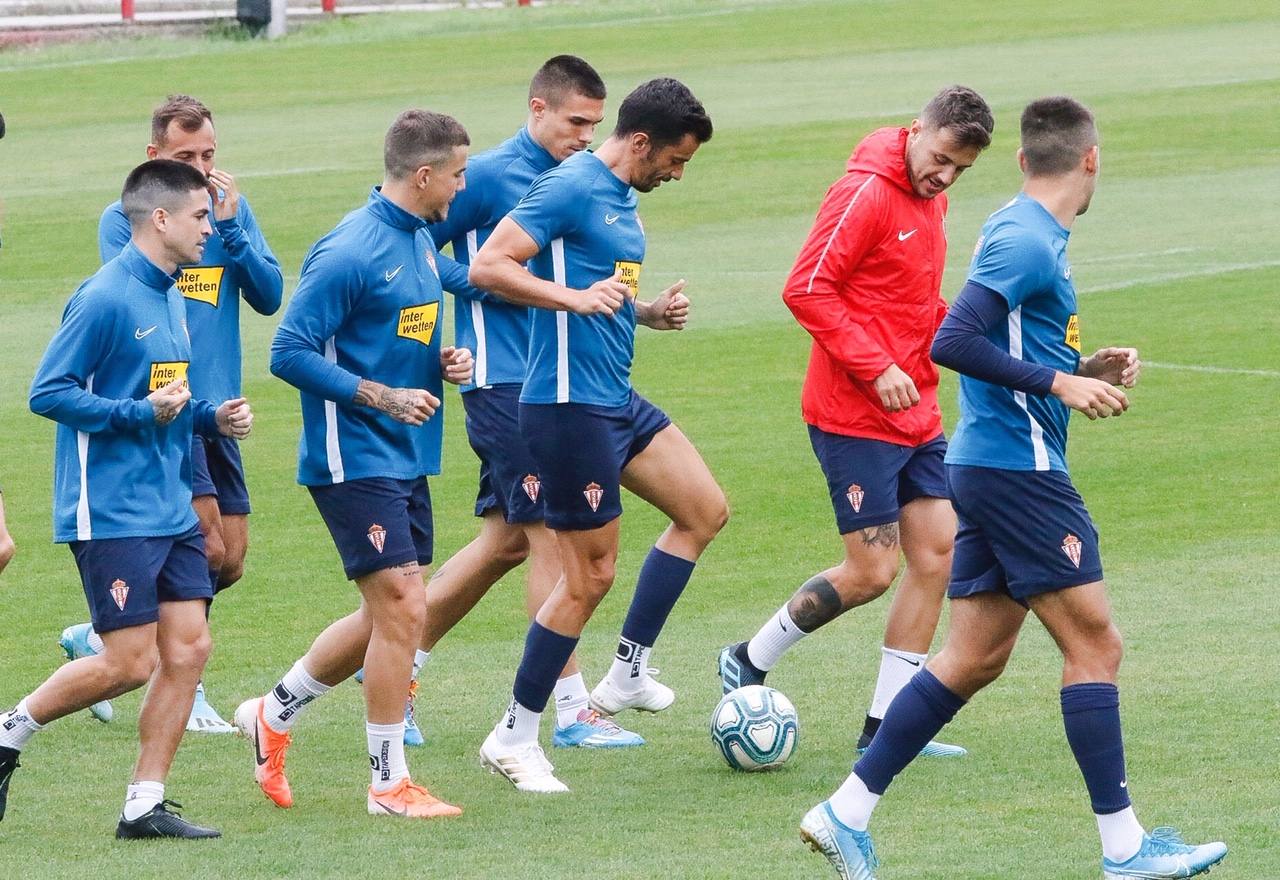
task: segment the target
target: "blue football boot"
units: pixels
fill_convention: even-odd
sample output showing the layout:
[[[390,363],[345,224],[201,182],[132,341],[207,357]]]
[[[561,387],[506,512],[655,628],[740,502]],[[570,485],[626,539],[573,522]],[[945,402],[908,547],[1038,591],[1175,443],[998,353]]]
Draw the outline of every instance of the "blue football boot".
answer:
[[[1192,846],[1184,844],[1178,832],[1170,827],[1160,827],[1144,835],[1140,850],[1130,859],[1118,863],[1106,858],[1102,862],[1105,880],[1124,880],[1128,878],[1141,878],[1145,880],[1173,880],[1207,873],[1211,867],[1221,862],[1227,853],[1227,846],[1221,842]]]
[[[857,831],[846,826],[837,819],[831,810],[828,802],[824,801],[811,809],[802,820],[800,831],[801,839],[813,850],[823,855],[836,870],[841,880],[876,880],[873,871],[879,865],[869,833]]]
[[[718,657],[718,669],[722,682],[722,691],[726,694],[741,687],[764,684],[766,673],[751,664],[747,654],[747,641],[724,647]]]
[[[638,734],[625,730],[610,716],[603,715],[594,709],[587,708],[579,711],[576,722],[566,727],[556,726],[553,735],[553,746],[563,748],[575,747],[608,749],[642,746],[646,741]]]

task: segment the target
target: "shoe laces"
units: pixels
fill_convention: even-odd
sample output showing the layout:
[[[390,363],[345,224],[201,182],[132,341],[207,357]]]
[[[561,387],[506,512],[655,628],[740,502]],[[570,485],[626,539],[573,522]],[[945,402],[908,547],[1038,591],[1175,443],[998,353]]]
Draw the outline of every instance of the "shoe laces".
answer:
[[[182,815],[179,811],[183,809],[182,804],[169,799],[164,799],[156,807],[159,811],[180,817]],[[170,811],[169,807],[175,808]]]
[[[588,708],[585,712],[587,713],[585,718],[579,716],[579,722],[600,730],[605,733],[611,735],[620,732],[621,728],[613,718],[602,714],[596,710]]]
[[[419,690],[419,683],[415,680],[411,680],[409,687],[406,708],[406,715],[409,721],[416,725],[416,701]]]
[[[1193,852],[1194,848],[1185,844],[1179,832],[1171,826],[1161,826],[1151,831],[1148,836],[1148,845],[1143,848],[1153,855],[1167,855]]]
[[[526,769],[539,775],[552,775],[554,770],[553,766],[538,743],[534,742],[518,747],[516,754],[521,763],[525,765]]]

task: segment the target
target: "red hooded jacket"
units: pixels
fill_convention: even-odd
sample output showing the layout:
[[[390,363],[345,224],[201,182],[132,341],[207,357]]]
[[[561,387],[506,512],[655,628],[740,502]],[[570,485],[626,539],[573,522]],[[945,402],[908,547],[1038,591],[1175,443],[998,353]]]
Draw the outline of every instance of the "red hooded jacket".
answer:
[[[930,200],[914,194],[905,166],[906,129],[884,128],[871,133],[857,146],[849,160],[846,175],[830,187],[783,291],[784,302],[814,340],[802,395],[803,420],[826,432],[918,447],[943,432],[937,398],[938,372],[928,353],[947,308],[939,293],[946,255],[945,220],[947,201],[944,193]],[[921,403],[901,413],[886,412],[872,382],[892,363],[909,375],[918,389]]]

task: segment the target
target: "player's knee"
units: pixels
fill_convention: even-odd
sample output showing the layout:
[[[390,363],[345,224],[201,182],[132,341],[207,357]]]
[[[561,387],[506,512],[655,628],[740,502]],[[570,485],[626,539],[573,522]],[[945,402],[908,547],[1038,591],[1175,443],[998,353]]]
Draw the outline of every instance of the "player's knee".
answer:
[[[830,579],[844,601],[845,608],[867,603],[884,594],[888,589],[897,573],[897,558],[885,556],[876,557],[870,560],[846,560],[834,570]]]
[[[226,548],[221,535],[217,529],[212,529],[205,537],[205,550],[208,566],[211,571],[221,572],[227,560]]]
[[[727,523],[729,518],[729,508],[722,490],[716,487],[715,492],[704,499],[696,507],[691,516],[675,523],[676,527],[687,533],[699,548],[704,548],[710,544]]]
[[[244,572],[244,559],[242,555],[237,559],[226,559],[219,569],[219,589],[224,589],[233,585],[239,581],[243,576]]]
[[[492,551],[492,558],[506,567],[513,568],[523,563],[529,556],[529,544],[522,534],[517,533],[496,544]]]
[[[147,648],[121,652],[108,652],[104,655],[108,660],[112,679],[117,688],[122,691],[132,690],[142,686],[150,680],[159,662],[159,653],[154,645]]]

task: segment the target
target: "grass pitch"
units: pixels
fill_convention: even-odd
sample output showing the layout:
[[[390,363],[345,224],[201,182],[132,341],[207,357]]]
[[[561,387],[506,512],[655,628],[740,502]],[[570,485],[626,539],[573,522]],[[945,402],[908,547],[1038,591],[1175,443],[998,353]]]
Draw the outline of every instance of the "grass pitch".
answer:
[[[550,54],[571,51],[588,57],[610,83],[609,119],[630,87],[656,74],[682,77],[706,103],[718,129],[679,184],[642,198],[652,288],[685,276],[696,310],[684,334],[640,333],[635,384],[684,427],[727,490],[735,517],[706,555],[656,650],[679,700],[666,714],[623,719],[651,742],[641,752],[551,754],[574,794],[553,800],[521,796],[477,767],[475,750],[507,699],[524,632],[521,574],[510,576],[439,648],[423,678],[422,715],[429,745],[409,754],[415,777],[468,811],[452,823],[395,823],[364,815],[366,771],[359,690],[340,686],[300,722],[289,764],[298,806],[278,811],[256,791],[244,742],[196,735],[184,741],[167,791],[226,835],[210,845],[118,845],[110,835],[133,758],[138,695],[117,700],[117,721],[104,728],[83,714],[56,723],[26,750],[0,834],[2,877],[556,877],[580,874],[634,878],[823,877],[829,869],[797,843],[798,818],[843,779],[874,680],[886,601],[849,614],[796,648],[771,678],[800,708],[800,752],[778,773],[732,774],[712,752],[705,725],[719,694],[713,659],[722,643],[748,636],[800,582],[839,557],[830,509],[797,409],[808,343],[777,295],[818,203],[857,140],[874,126],[907,121],[939,86],[958,81],[982,90],[998,113],[995,144],[953,189],[946,293],[958,290],[980,223],[1019,187],[1013,156],[1020,106],[1041,94],[1070,92],[1098,111],[1105,162],[1098,197],[1072,234],[1085,346],[1136,344],[1149,365],[1124,419],[1074,426],[1072,471],[1103,534],[1108,579],[1128,650],[1121,681],[1132,786],[1140,819],[1231,844],[1223,879],[1272,877],[1280,861],[1275,700],[1280,456],[1273,409],[1280,398],[1280,266],[1273,235],[1280,226],[1280,156],[1275,129],[1280,13],[1266,1],[1063,4],[1040,2],[698,2],[673,0],[343,20],[314,25],[276,45],[222,39],[89,44],[0,54],[0,93],[11,133],[0,146],[0,190],[7,204],[0,264],[0,480],[20,555],[0,580],[0,706],[15,702],[57,665],[57,633],[86,614],[70,553],[48,543],[52,426],[26,412],[26,387],[68,295],[96,266],[96,220],[142,152],[150,109],[168,92],[194,92],[215,109],[222,166],[239,178],[293,287],[304,251],[380,179],[380,137],[397,111],[414,104],[457,114],[482,150],[520,126],[528,76]],[[972,750],[966,761],[915,764],[895,785],[873,824],[886,878],[1073,880],[1098,876],[1096,830],[1057,713],[1058,654],[1039,626],[1030,623],[1008,673],[961,714],[946,735]],[[274,319],[244,318],[246,388],[259,416],[244,453],[255,504],[247,577],[217,603],[208,690],[223,713],[274,682],[325,623],[355,605],[319,517],[294,479],[298,398],[265,369]],[[655,513],[629,498],[617,586],[585,634],[580,651],[591,684],[606,668],[642,555],[663,524]],[[446,474],[433,482],[440,560],[472,538],[475,469],[455,394],[447,402]],[[954,380],[942,395],[952,421]]]

